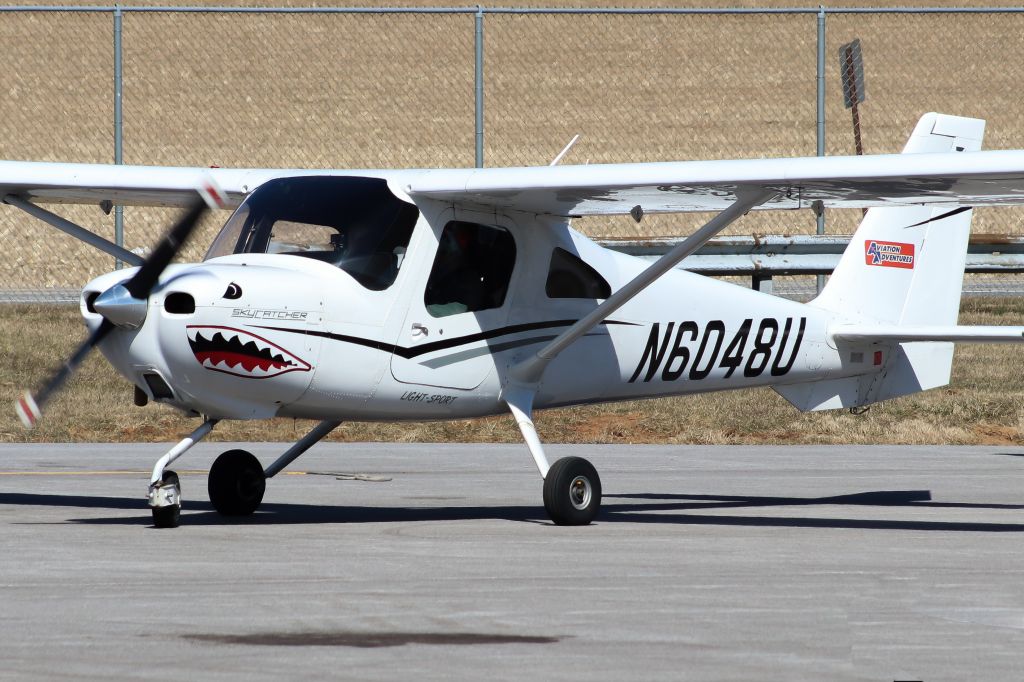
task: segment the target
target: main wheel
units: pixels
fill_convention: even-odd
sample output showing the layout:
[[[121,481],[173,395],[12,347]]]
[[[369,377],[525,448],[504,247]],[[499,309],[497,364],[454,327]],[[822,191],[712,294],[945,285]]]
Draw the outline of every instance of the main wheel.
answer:
[[[265,490],[265,475],[261,465],[255,456],[245,450],[232,450],[222,453],[215,461],[208,476],[208,491],[210,500],[217,512],[226,516],[242,516],[252,514],[258,507],[262,500]]]
[[[553,522],[558,525],[585,525],[590,523],[596,516],[600,508],[601,496],[601,483],[597,471],[588,460],[577,457],[568,457],[557,460],[551,467],[544,481],[543,496],[545,509]]]
[[[160,507],[152,507],[153,524],[157,528],[175,528],[179,526],[180,518],[180,494],[181,488],[179,478],[176,472],[168,470],[164,472],[161,481],[161,486],[173,485],[177,487],[178,493],[178,503],[172,505]]]

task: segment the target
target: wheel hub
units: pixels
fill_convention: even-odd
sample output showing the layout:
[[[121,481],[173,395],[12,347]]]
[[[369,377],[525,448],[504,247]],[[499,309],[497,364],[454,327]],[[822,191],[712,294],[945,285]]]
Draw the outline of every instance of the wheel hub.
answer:
[[[583,510],[589,506],[592,496],[592,486],[588,478],[584,476],[576,476],[570,484],[570,499],[574,508],[578,510]]]

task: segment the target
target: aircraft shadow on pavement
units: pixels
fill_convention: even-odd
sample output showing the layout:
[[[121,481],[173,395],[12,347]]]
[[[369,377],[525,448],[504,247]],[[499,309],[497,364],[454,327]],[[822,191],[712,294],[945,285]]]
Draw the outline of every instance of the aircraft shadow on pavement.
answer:
[[[655,493],[606,494],[597,523],[649,523],[660,524],[864,529],[963,532],[1024,532],[1024,524],[986,522],[913,520],[885,518],[856,518],[768,515],[721,515],[717,510],[802,506],[983,509],[1008,510],[1024,509],[1024,505],[988,503],[933,502],[929,491],[871,491],[862,493],[825,497],[782,497]],[[310,505],[266,502],[254,516],[235,519],[218,515],[208,501],[186,501],[182,514],[182,525],[398,523],[499,519],[544,524],[550,523],[542,507],[531,505],[419,507]],[[127,517],[73,518],[68,522],[104,525],[146,525],[152,522],[144,501],[134,497],[104,497],[24,493],[0,493],[0,505],[65,507],[85,509],[130,510],[146,513]]]

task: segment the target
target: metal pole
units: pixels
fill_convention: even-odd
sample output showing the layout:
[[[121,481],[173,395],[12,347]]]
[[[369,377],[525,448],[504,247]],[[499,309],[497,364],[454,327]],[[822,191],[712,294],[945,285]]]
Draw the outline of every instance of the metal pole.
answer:
[[[475,166],[481,169],[484,165],[484,106],[483,99],[484,95],[483,82],[483,27],[484,11],[482,6],[478,6],[475,18]]]
[[[817,15],[817,63],[816,67],[817,81],[817,112],[816,116],[817,132],[817,156],[825,156],[825,20],[826,16],[824,6],[819,6],[819,11]],[[816,234],[823,235],[825,231],[824,209],[820,208],[816,213]],[[819,294],[824,287],[825,277],[819,274],[816,278],[816,289]]]
[[[122,12],[120,6],[115,6],[113,15],[114,19],[114,163],[118,165],[123,164],[123,135],[122,92],[123,83],[122,72]],[[114,220],[115,244],[123,248],[124,243],[123,226],[123,208],[120,204],[114,208],[115,213]],[[115,268],[120,269],[124,263],[119,259],[115,259]]]
[[[843,77],[844,89],[849,92],[844,94],[844,98],[848,93],[851,109],[856,155],[863,155],[863,151],[860,122],[858,109],[859,95],[857,88],[857,72],[854,60],[854,42],[845,47],[844,60],[844,73]]]

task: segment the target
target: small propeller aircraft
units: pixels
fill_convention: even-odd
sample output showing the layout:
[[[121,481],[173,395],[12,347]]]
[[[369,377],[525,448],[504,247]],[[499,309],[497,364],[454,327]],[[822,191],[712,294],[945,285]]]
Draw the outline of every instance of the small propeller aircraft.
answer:
[[[90,335],[51,380],[16,403],[25,425],[33,425],[49,400],[94,346],[135,388],[136,403],[160,402],[204,419],[201,425],[157,461],[152,473],[148,497],[156,527],[178,526],[181,501],[179,478],[166,468],[223,420],[289,417],[319,420],[319,424],[266,468],[249,452],[233,449],[217,457],[208,476],[209,499],[221,515],[251,515],[261,503],[267,481],[345,420],[440,420],[512,413],[541,475],[545,510],[556,524],[587,525],[599,512],[602,482],[587,460],[571,456],[549,464],[532,419],[534,409],[769,385],[800,410],[853,408],[949,383],[954,342],[1023,342],[1024,328],[956,325],[973,206],[1024,204],[1024,151],[980,151],[985,121],[932,113],[922,117],[900,155],[511,168],[380,171],[245,170],[0,162],[0,197],[137,267],[102,275],[84,286],[79,305]],[[820,296],[804,305],[674,268],[678,263],[751,209],[793,209],[821,207],[870,208]],[[716,211],[713,218],[653,264],[600,247],[569,226],[575,216],[677,212]],[[145,260],[37,206],[44,202],[184,206],[189,210]],[[198,195],[235,209],[200,264],[171,264],[205,208]]]

